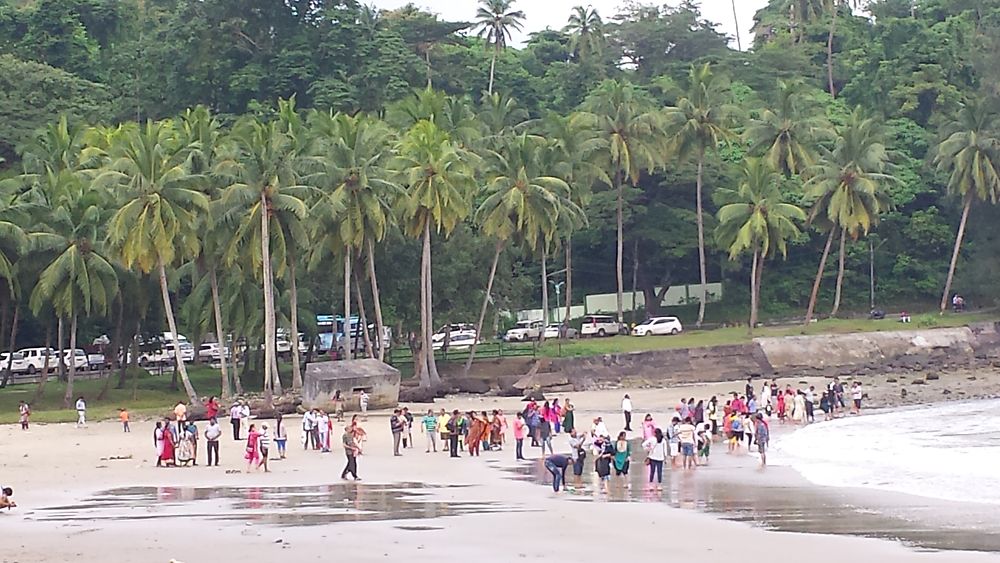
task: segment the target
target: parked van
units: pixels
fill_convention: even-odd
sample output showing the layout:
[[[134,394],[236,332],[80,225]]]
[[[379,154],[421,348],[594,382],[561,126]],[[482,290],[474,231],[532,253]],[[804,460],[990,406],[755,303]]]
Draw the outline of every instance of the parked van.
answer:
[[[584,318],[581,330],[582,336],[600,336],[598,337],[610,336],[619,334],[619,325],[615,317],[607,315],[589,315]]]
[[[54,350],[50,348],[26,348],[19,351],[27,365],[27,373],[34,375],[34,374],[42,371],[46,360],[46,356],[48,356],[48,369],[50,372],[56,370],[60,362],[59,354]]]
[[[8,366],[8,362],[10,362],[10,370],[12,374],[23,374],[28,372],[28,365],[23,355],[19,352],[13,352],[13,359],[10,352],[4,352],[0,354],[0,371],[6,370]]]

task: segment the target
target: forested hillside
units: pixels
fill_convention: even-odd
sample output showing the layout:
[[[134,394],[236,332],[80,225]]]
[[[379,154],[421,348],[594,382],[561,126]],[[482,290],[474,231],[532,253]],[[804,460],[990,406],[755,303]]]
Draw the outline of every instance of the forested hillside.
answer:
[[[3,338],[20,322],[22,338],[40,341],[55,318],[79,319],[88,336],[114,331],[121,318],[146,320],[123,330],[162,330],[165,276],[181,328],[192,338],[217,330],[217,319],[242,336],[267,334],[272,324],[309,329],[314,314],[365,309],[405,333],[429,322],[491,320],[495,310],[556,306],[541,282],[543,267],[569,283],[575,303],[588,293],[640,290],[654,303],[655,288],[724,280],[725,299],[708,311],[708,321],[745,322],[758,286],[762,314],[822,316],[867,309],[873,262],[878,305],[934,308],[945,294],[957,234],[962,234],[952,287],[976,307],[994,304],[1000,190],[997,104],[1000,93],[1000,4],[987,0],[774,0],[756,15],[753,46],[737,52],[691,2],[676,8],[637,4],[617,14],[576,8],[563,29],[536,33],[523,45],[510,45],[510,32],[524,25],[517,1],[484,0],[476,20],[450,23],[414,7],[381,12],[350,0],[0,0],[0,144],[3,222]],[[344,271],[353,283],[344,302]]]

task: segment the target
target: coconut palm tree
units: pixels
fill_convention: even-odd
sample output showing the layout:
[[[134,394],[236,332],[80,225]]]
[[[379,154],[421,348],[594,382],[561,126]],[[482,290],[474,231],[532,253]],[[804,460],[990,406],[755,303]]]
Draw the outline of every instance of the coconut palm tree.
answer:
[[[597,135],[603,144],[596,154],[604,171],[600,180],[617,192],[617,311],[620,332],[624,326],[623,299],[624,284],[623,275],[623,261],[624,221],[623,214],[625,181],[636,186],[643,170],[649,171],[663,164],[666,140],[661,112],[655,111],[653,102],[646,92],[628,82],[608,80],[603,82],[584,102],[584,110],[592,114],[596,124]]]
[[[778,85],[778,102],[775,109],[765,108],[757,119],[752,119],[744,133],[744,137],[750,144],[749,154],[762,157],[771,168],[787,176],[798,175],[815,164],[817,143],[824,137],[824,133],[831,127],[828,122],[802,107],[802,85],[779,80]]]
[[[448,236],[469,213],[474,176],[473,167],[474,155],[456,146],[447,133],[430,121],[422,120],[415,124],[402,138],[396,163],[406,190],[401,202],[401,210],[407,235],[422,239],[421,288],[421,331],[424,366],[418,366],[422,385],[438,384],[440,380],[433,354],[432,341],[433,317],[431,266],[431,239],[433,231]]]
[[[813,201],[809,220],[832,226],[827,243],[828,249],[835,234],[840,233],[839,264],[834,304],[830,316],[835,316],[839,312],[845,263],[846,238],[856,239],[868,233],[879,222],[880,214],[892,207],[885,185],[897,180],[887,172],[890,156],[883,142],[880,124],[872,118],[866,118],[857,109],[840,132],[833,150],[826,153],[818,164],[807,172],[809,179],[805,185],[807,197]],[[821,261],[806,317],[806,323],[811,321],[821,277],[825,268],[825,258]]]
[[[323,249],[338,244],[346,255],[366,253],[373,300],[377,334],[378,358],[383,361],[387,343],[383,342],[384,324],[379,288],[375,268],[375,244],[383,240],[394,220],[392,206],[403,191],[388,166],[393,155],[393,134],[389,127],[379,119],[362,114],[352,116],[341,114],[315,113],[310,116],[310,123],[318,139],[323,169],[321,176],[327,200],[322,208],[334,212],[326,214],[331,221],[322,227],[317,237],[320,243],[316,246]]]
[[[740,185],[736,190],[719,190],[718,199],[723,204],[717,215],[719,223],[716,235],[720,244],[728,249],[731,260],[736,260],[743,252],[750,252],[752,256],[750,284],[751,302],[749,325],[751,334],[757,323],[761,282],[765,258],[779,254],[784,258],[787,253],[787,242],[800,234],[798,224],[806,220],[806,214],[800,207],[787,202],[780,189],[781,175],[760,159],[747,159]]]
[[[590,6],[575,6],[572,11],[567,24],[562,31],[570,35],[570,49],[573,54],[582,61],[586,61],[591,57],[600,55],[605,45],[604,24],[602,19],[597,10]]]
[[[173,123],[147,121],[143,126],[127,130],[110,148],[109,159],[95,180],[94,185],[113,187],[120,205],[108,224],[107,241],[125,266],[143,273],[157,272],[168,327],[176,343],[177,329],[169,289],[166,268],[177,261],[197,254],[199,243],[197,230],[200,215],[208,211],[209,199],[194,187],[200,178],[190,173],[190,164],[186,157],[186,148],[180,141]],[[189,400],[194,404],[200,404],[200,400],[190,381],[181,354],[175,353],[175,363]]]
[[[963,106],[956,119],[947,125],[945,131],[949,134],[938,146],[935,162],[939,170],[949,173],[948,190],[953,194],[959,195],[963,201],[963,209],[940,306],[942,314],[946,309],[970,210],[974,202],[990,201],[995,204],[1000,198],[1000,138],[998,134],[998,123],[995,110],[982,100],[969,100]]]
[[[511,39],[513,31],[521,31],[526,17],[523,11],[513,10],[514,0],[480,0],[475,23],[479,37],[485,39],[487,44],[493,47],[490,69],[488,93],[493,94],[496,61],[503,50]]]
[[[253,117],[245,117],[235,125],[231,137],[231,153],[217,165],[216,173],[232,180],[224,191],[225,221],[235,225],[234,235],[225,252],[226,264],[232,264],[241,258],[244,248],[249,249],[254,269],[260,271],[264,301],[264,391],[267,396],[282,389],[276,368],[276,311],[274,297],[275,277],[283,274],[292,239],[304,239],[303,221],[307,215],[306,201],[312,189],[298,184],[301,163],[297,148],[300,143],[279,120],[265,123]]]
[[[475,213],[475,219],[485,234],[496,240],[494,255],[477,326],[477,335],[481,335],[501,254],[511,239],[520,238],[530,249],[547,246],[542,239],[549,239],[555,234],[559,225],[558,218],[564,203],[571,197],[569,185],[562,179],[548,173],[546,153],[553,151],[554,147],[539,136],[522,134],[507,140],[498,151],[488,153],[485,159],[488,179],[483,199]],[[466,374],[471,367],[478,342],[473,342],[465,367]]]
[[[51,207],[46,207],[38,231],[30,234],[28,247],[31,252],[46,256],[47,263],[31,293],[29,305],[37,317],[49,305],[61,316],[70,319],[70,351],[77,349],[77,323],[79,315],[107,315],[118,289],[118,277],[109,257],[105,255],[101,243],[104,235],[102,231],[112,211],[104,191],[84,190],[81,182],[71,186],[81,188],[72,194],[45,194]],[[75,360],[68,363],[68,376],[63,405],[69,409],[73,396],[73,383],[75,379]]]
[[[707,299],[707,274],[705,250],[703,207],[703,182],[704,166],[707,153],[717,148],[719,144],[733,137],[732,124],[736,109],[729,102],[728,84],[713,72],[709,63],[698,66],[692,66],[689,71],[687,89],[684,95],[678,99],[676,108],[668,108],[667,117],[675,133],[673,139],[673,151],[683,159],[694,154],[697,164],[696,189],[696,210],[701,288],[699,299],[698,327],[704,322]]]

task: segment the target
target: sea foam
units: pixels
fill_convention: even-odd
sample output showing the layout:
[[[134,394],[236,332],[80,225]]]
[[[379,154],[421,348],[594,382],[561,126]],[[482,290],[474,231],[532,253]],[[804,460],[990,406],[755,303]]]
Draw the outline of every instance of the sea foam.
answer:
[[[871,488],[951,501],[1000,504],[1000,483],[995,470],[1000,464],[1000,399],[944,404],[849,417],[809,426],[776,439],[769,462],[794,468],[810,481],[822,486]]]

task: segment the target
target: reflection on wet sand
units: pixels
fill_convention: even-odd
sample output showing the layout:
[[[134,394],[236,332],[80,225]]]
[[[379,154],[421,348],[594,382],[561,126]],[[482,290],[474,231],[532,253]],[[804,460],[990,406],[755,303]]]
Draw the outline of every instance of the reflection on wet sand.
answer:
[[[899,541],[917,548],[932,550],[1000,551],[1000,530],[988,507],[961,509],[914,497],[893,497],[892,503],[856,503],[846,498],[842,490],[788,485],[782,478],[768,479],[765,474],[748,467],[703,467],[692,473],[666,469],[661,491],[648,484],[645,466],[634,462],[627,484],[620,478],[612,478],[612,486],[607,494],[601,493],[589,462],[583,478],[567,475],[569,489],[559,494],[572,501],[629,502],[664,502],[676,508],[692,509],[720,514],[727,519],[754,524],[778,531],[859,536]],[[518,479],[551,486],[551,476],[539,461],[508,470]],[[949,517],[942,517],[942,509],[956,512]],[[772,468],[779,475],[783,468]]]
[[[471,502],[435,500],[431,494],[450,487],[432,487],[419,483],[402,483],[386,485],[352,483],[309,487],[134,487],[114,489],[100,493],[78,504],[44,508],[30,513],[28,517],[39,521],[64,522],[176,518],[222,521],[241,521],[281,526],[309,526],[341,522],[425,519],[472,514],[517,511],[519,507],[490,502]]]

